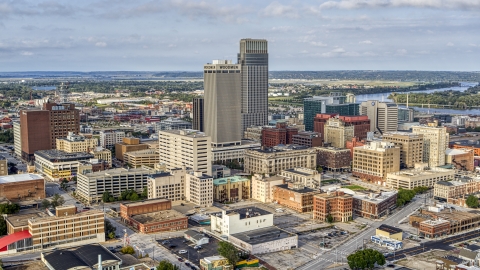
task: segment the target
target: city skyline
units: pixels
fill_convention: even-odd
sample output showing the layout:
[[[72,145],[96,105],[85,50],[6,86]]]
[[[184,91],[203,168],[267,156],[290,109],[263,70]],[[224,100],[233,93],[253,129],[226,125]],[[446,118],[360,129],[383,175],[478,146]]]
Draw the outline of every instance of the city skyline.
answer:
[[[223,1],[198,2],[185,0],[152,1],[83,1],[79,3],[68,1],[3,1],[0,5],[0,71],[58,71],[62,70],[83,71],[113,71],[117,70],[140,71],[200,71],[206,59],[228,59],[235,62],[239,39],[245,38],[257,38],[269,40],[269,70],[441,70],[470,71],[479,70],[474,60],[480,58],[480,38],[476,33],[480,26],[478,21],[480,2],[472,0],[442,0],[420,1],[411,0],[337,1],[304,1],[300,2],[278,1],[245,1],[240,4]]]

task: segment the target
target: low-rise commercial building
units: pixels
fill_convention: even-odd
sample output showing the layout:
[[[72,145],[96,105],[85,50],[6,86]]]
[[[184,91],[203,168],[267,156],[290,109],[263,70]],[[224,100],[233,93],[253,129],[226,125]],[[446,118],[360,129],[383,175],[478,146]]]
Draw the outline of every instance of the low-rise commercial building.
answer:
[[[218,233],[222,235],[230,236],[230,235],[262,228],[265,228],[273,226],[273,214],[262,209],[258,208],[243,208],[237,209],[228,212],[223,210],[221,214],[213,215],[211,217],[211,230]]]
[[[376,230],[376,235],[379,236],[385,237],[390,239],[394,239],[400,241],[404,240],[403,239],[403,231],[400,229],[396,227],[390,226],[385,224],[381,224]]]
[[[57,181],[61,179],[69,179],[74,176],[78,175],[78,169],[81,161],[92,159],[94,156],[91,154],[82,152],[74,153],[69,153],[54,149],[52,150],[40,150],[35,152],[35,167],[37,171],[44,174],[47,180],[53,181]]]
[[[332,171],[346,171],[350,170],[352,160],[351,153],[349,149],[343,149],[331,147],[317,147],[315,148],[317,155],[317,165],[327,170]]]
[[[188,225],[188,219],[186,216],[175,210],[171,209],[171,201],[167,199],[154,199],[139,202],[125,203],[120,204],[120,216],[124,222],[133,226],[142,233],[152,233],[164,231],[172,231],[184,229],[187,229]]]
[[[475,156],[480,156],[480,142],[476,140],[461,140],[459,141],[450,142],[449,144],[449,148],[454,149],[468,149],[473,150]],[[15,123],[14,126],[15,128]]]
[[[267,148],[269,149],[247,150],[245,152],[245,157],[244,164],[245,172],[251,174],[251,173],[268,174],[278,174],[280,171],[297,167],[303,167],[312,169],[316,169],[316,154],[315,149],[300,146],[288,145],[290,146]]]
[[[476,193],[480,191],[480,179],[474,178],[476,179],[461,179],[453,181],[439,181],[434,184],[434,188],[433,192],[435,199],[443,199],[447,200],[452,198],[465,197],[470,194]]]
[[[337,222],[346,222],[352,220],[353,214],[353,197],[340,191],[336,191],[334,192],[330,192],[319,194],[314,195],[313,200],[313,219],[315,219],[328,222],[329,220]]]
[[[105,161],[108,165],[109,168],[112,167],[112,155],[111,151],[105,148],[101,147],[94,147],[90,152],[91,155],[92,153],[95,159],[96,159]]]
[[[395,172],[388,173],[387,175],[386,186],[397,189],[401,188],[406,189],[411,189],[422,186],[427,187],[434,187],[435,183],[442,181],[448,181],[453,179],[455,175],[455,170],[446,169],[437,167],[431,168],[420,167],[416,169],[403,170]]]
[[[116,143],[115,146],[115,157],[119,160],[124,161],[124,154],[128,152],[130,152],[149,149],[148,148],[150,147],[146,144],[141,144],[139,139],[137,138],[129,137],[125,137],[121,143]]]
[[[214,201],[221,202],[236,202],[242,200],[246,200],[250,199],[251,187],[250,181],[248,178],[239,176],[230,176],[223,178],[218,178],[213,180],[213,197]]]
[[[160,162],[159,154],[157,150],[153,149],[147,149],[143,150],[135,151],[125,153],[124,156],[124,162],[133,168],[137,168],[145,165],[146,166],[152,167]]]
[[[457,170],[472,171],[475,169],[474,162],[474,151],[470,149],[452,149],[448,148],[445,153],[445,163],[453,165]]]
[[[276,146],[281,144],[283,145],[292,144],[292,136],[298,134],[298,129],[294,127],[287,126],[287,123],[282,121],[283,122],[277,122],[275,127],[263,127],[261,139],[262,139],[262,146],[267,147],[271,147]]]
[[[165,172],[156,173],[151,175],[147,178],[148,184],[148,199],[165,198],[174,201],[185,200],[185,180],[187,172],[186,168],[175,168]]]
[[[185,200],[189,201],[195,204],[203,207],[212,206],[213,204],[213,177],[202,173],[201,171],[194,171],[186,174],[185,196]]]
[[[310,131],[299,131],[298,134],[292,136],[292,144],[305,146],[308,147],[318,147],[323,145],[322,137],[321,137],[319,133]]]
[[[5,176],[0,176],[0,197],[3,197],[10,201],[31,200],[40,200],[45,198],[45,182],[44,178],[39,175],[35,174],[30,174],[20,174]]]
[[[279,228],[274,226],[238,233],[229,236],[229,242],[233,243],[233,244],[238,246],[247,251],[251,254],[261,254],[282,251],[287,250],[298,247],[298,235],[290,233]]]
[[[392,191],[390,192],[383,192],[375,194],[373,193],[363,193],[357,192],[353,197],[353,213],[358,216],[373,219],[377,219],[383,216],[387,215],[396,207],[397,197],[397,191]]]
[[[396,172],[400,170],[400,148],[396,147],[393,143],[387,142],[371,142],[370,144],[354,148],[352,167],[352,174],[355,176],[367,181],[381,185],[385,185],[387,174],[391,172]]]
[[[287,181],[304,185],[304,186],[315,189],[319,189],[321,186],[321,174],[316,170],[311,169],[307,168],[297,167],[299,168],[294,168],[280,171],[279,175],[285,177]]]
[[[448,221],[450,224],[448,234],[453,234],[478,227],[480,224],[480,216],[476,213],[459,211],[448,209],[444,209],[442,210],[433,212],[433,211],[422,210],[417,214],[412,214],[409,218],[409,223],[412,227],[419,228],[419,234],[421,235],[429,235],[435,237],[442,235],[447,230],[448,226],[445,222],[433,222],[436,221]],[[420,231],[421,226],[423,231]],[[429,222],[424,222],[425,221],[431,221]]]
[[[279,176],[275,176],[267,177],[260,174],[255,174],[252,178],[252,199],[254,199],[264,203],[269,203],[274,201],[273,190],[273,186],[281,185],[285,184],[285,177]]]
[[[300,184],[288,183],[288,184],[273,186],[273,200],[279,204],[279,205],[283,205],[300,213],[313,211],[313,196],[321,191],[311,189],[304,186]]]
[[[245,151],[248,150],[261,149],[261,142],[255,142],[246,140],[242,140],[240,144],[224,145],[217,145],[211,148],[212,157],[212,161],[216,163],[219,162],[225,163],[235,161],[242,162],[245,157]]]
[[[50,270],[81,269],[99,269],[99,256],[101,256],[101,265],[102,269],[115,270],[119,270],[122,263],[122,260],[105,248],[99,244],[90,244],[77,247],[72,247],[65,249],[54,250],[41,253],[41,259]]]
[[[147,187],[148,177],[152,174],[156,173],[155,171],[143,168],[131,169],[118,168],[108,170],[83,174],[79,174],[77,178],[77,195],[89,203],[101,202],[103,193],[108,192],[114,197],[119,197],[122,191],[133,189],[138,193],[142,193],[144,188]]]
[[[56,138],[56,149],[62,151],[69,153],[83,152],[87,152],[98,146],[98,138],[87,138],[78,134],[76,135],[72,132],[68,132],[67,137],[63,138]]]
[[[428,238],[435,238],[449,234],[450,228],[450,222],[446,220],[438,219],[440,220],[425,220],[419,223],[419,235]]]

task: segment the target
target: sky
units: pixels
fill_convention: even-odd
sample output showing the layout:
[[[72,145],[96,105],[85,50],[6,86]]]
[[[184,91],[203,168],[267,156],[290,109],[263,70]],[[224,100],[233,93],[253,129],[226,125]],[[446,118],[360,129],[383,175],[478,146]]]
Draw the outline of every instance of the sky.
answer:
[[[189,0],[97,0],[68,1],[52,0],[0,0],[0,71],[201,71],[204,64],[214,59],[229,59],[236,63],[236,55],[239,49],[239,40],[243,38],[260,38],[268,40],[269,70],[431,70],[480,71],[480,0],[328,0],[324,1],[216,0],[201,1]]]

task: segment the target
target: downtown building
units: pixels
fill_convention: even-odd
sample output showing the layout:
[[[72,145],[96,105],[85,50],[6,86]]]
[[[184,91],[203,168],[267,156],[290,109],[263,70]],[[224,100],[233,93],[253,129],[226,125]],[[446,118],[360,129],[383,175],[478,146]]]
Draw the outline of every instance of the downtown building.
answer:
[[[114,147],[116,143],[122,143],[125,136],[125,132],[123,131],[113,131],[109,130],[111,131],[101,131],[100,134],[100,146],[101,146],[105,148],[110,148]]]
[[[393,143],[387,142],[371,142],[370,144],[354,148],[352,171],[353,176],[361,178],[361,179],[381,185],[385,185],[386,178],[388,173],[400,171],[400,148],[396,147]]]
[[[324,141],[326,140],[325,137],[326,132],[325,127],[327,124],[331,129],[336,125],[343,127],[348,130],[353,129],[353,136],[360,140],[367,139],[367,134],[370,130],[370,121],[367,116],[362,115],[360,116],[343,116],[336,113],[325,113],[323,114],[317,114],[314,119],[314,131],[319,133]],[[331,118],[339,120],[332,121]]]
[[[416,163],[423,163],[423,135],[404,132],[388,132],[383,135],[382,141],[394,143],[396,147],[400,147],[400,168],[414,168]]]
[[[370,122],[370,132],[378,132],[381,134],[388,132],[392,132],[397,131],[398,123],[398,106],[394,103],[381,102],[376,100],[368,100],[370,101],[365,101],[360,104],[360,115],[367,115]]]
[[[449,139],[449,135],[447,132],[445,127],[439,127],[431,125],[432,126],[412,126],[412,133],[415,134],[422,135],[424,140],[423,145],[423,162],[428,163],[429,167],[436,167],[445,165],[446,151],[448,147]]]
[[[44,103],[42,109],[28,110],[20,110],[20,131],[14,132],[14,136],[19,134],[21,138],[15,137],[15,140],[21,140],[21,155],[24,160],[29,161],[34,159],[35,151],[42,150],[56,149],[56,139],[67,137],[70,131],[79,134],[80,122],[79,110],[75,108],[75,104],[71,103],[55,104],[57,103]]]
[[[313,200],[313,219],[319,220],[327,223],[329,218],[336,222],[346,222],[352,220],[353,216],[353,199],[352,195],[346,194],[341,191],[333,191],[335,192],[330,192],[314,195]]]

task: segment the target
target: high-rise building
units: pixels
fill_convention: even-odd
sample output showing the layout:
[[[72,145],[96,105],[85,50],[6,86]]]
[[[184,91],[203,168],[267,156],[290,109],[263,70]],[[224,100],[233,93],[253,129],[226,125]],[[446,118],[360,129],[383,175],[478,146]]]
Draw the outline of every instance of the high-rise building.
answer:
[[[204,132],[204,98],[202,97],[195,97],[197,98],[193,98],[193,120],[192,122],[193,124],[192,128],[199,131]]]
[[[361,140],[367,138],[367,134],[370,130],[370,121],[367,116],[363,115],[357,116],[343,116],[336,113],[326,113],[324,114],[317,114],[314,119],[314,131],[320,133],[323,140],[325,140],[325,125],[330,118],[338,118],[342,122],[344,126],[354,126],[354,136]]]
[[[159,131],[159,146],[160,162],[165,163],[168,169],[178,168],[184,166],[195,171],[200,171],[209,175],[213,172],[211,167],[212,161],[211,138],[204,133],[194,130],[171,130],[169,131]]]
[[[112,148],[117,143],[122,143],[125,136],[125,132],[123,131],[101,131],[100,134],[100,146],[101,146],[105,148]]]
[[[378,132],[382,133],[391,132],[397,131],[398,123],[398,106],[394,103],[381,102],[377,100],[369,100],[361,103],[360,108],[360,115],[367,115],[370,122],[370,132]]]
[[[337,118],[329,118],[324,127],[324,143],[327,143],[334,147],[341,148],[346,148],[346,142],[350,140],[354,137],[354,126],[347,126],[341,119]]]
[[[20,113],[20,127],[22,154],[22,158],[28,161],[33,160],[35,151],[41,150],[56,149],[56,139],[66,137],[70,131],[79,134],[80,124],[79,110],[75,108],[75,104],[65,103],[61,104],[51,103],[45,103],[42,110],[22,110]]]
[[[304,98],[304,123],[306,131],[312,131],[321,132],[317,130],[314,130],[314,118],[319,114],[331,114],[350,115],[352,116],[359,115],[359,104],[353,103],[346,103],[346,97],[341,95],[341,93],[333,92],[328,96],[314,96],[310,98]]]
[[[369,143],[371,144],[354,148],[353,158],[352,173],[355,176],[360,178],[377,184],[384,185],[386,179],[387,173],[399,171],[400,169],[400,148],[396,147],[393,143],[387,142],[380,142],[377,141]]]
[[[21,136],[21,131],[20,122],[13,122],[14,140],[14,153],[19,157],[23,156],[22,155],[22,151]]]
[[[204,65],[204,123],[205,135],[210,136],[214,146],[226,144],[240,144],[243,132],[241,128],[241,104],[242,92],[240,91],[242,84],[242,65],[238,64],[233,64],[228,60],[213,60],[212,64],[208,64]]]
[[[395,143],[395,147],[396,146],[400,148],[400,164],[401,168],[414,168],[416,163],[422,163],[423,157],[423,136],[418,134],[414,134],[405,132],[390,132],[383,135],[382,141]]]
[[[200,171],[193,171],[186,174],[185,191],[185,200],[193,203],[200,206],[204,207],[213,206],[213,177],[209,175],[204,174]]]
[[[241,71],[242,75],[241,82],[241,110],[242,124],[241,135],[245,131],[247,127],[254,126],[263,126],[268,124],[268,47],[267,40],[261,39],[242,39],[240,42],[240,51],[238,55],[238,62],[241,66]]]
[[[447,132],[445,127],[438,127],[433,125],[431,126],[412,126],[412,133],[417,134],[423,135],[423,162],[428,163],[429,167],[434,167],[441,166],[445,165],[445,161],[446,149],[448,148],[449,138],[449,134]]]

